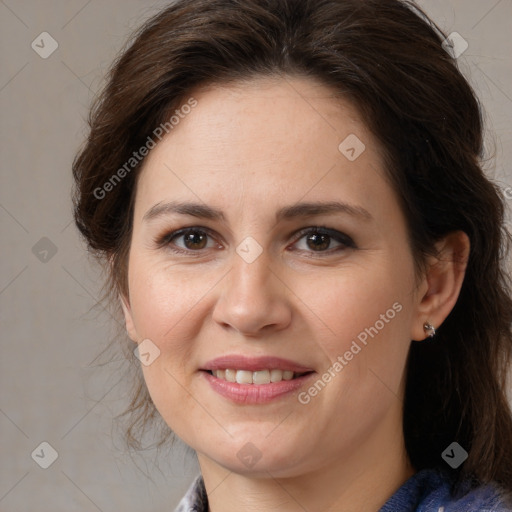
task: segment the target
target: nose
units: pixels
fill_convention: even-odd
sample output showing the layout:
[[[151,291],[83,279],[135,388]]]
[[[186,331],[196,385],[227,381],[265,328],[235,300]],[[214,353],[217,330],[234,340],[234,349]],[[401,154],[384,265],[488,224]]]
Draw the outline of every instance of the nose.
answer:
[[[247,336],[256,337],[286,328],[290,323],[292,316],[292,312],[290,300],[290,292],[285,281],[276,271],[271,268],[271,264],[264,251],[255,261],[248,263],[236,253],[233,254],[233,263],[230,271],[219,284],[220,288],[219,295],[213,314],[213,320],[226,329],[230,328]]]

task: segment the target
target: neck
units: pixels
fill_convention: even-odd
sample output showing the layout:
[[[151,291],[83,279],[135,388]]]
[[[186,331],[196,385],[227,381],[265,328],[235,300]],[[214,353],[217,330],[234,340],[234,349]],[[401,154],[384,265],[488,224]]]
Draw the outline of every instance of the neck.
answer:
[[[199,462],[209,499],[209,512],[237,512],[241,510],[252,512],[264,510],[270,512],[300,512],[318,510],[329,512],[377,512],[399,487],[415,472],[408,459],[402,437],[395,434],[394,439],[383,434],[390,429],[378,430],[364,444],[340,454],[328,464],[295,476],[275,478],[270,471],[261,470],[257,477],[233,472],[221,466],[210,459],[198,454]],[[393,425],[399,429],[402,425]]]

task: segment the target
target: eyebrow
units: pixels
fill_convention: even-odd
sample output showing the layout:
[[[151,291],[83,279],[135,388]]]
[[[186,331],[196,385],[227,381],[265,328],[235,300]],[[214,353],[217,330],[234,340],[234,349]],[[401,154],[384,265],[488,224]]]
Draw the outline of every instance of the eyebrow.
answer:
[[[359,206],[336,201],[329,202],[305,202],[281,208],[276,214],[276,222],[283,220],[290,220],[294,218],[316,216],[342,213],[368,221],[372,219],[371,214],[365,209]],[[172,202],[157,203],[146,212],[143,217],[143,221],[149,221],[164,216],[175,214],[185,215],[212,220],[219,220],[226,221],[225,216],[222,211],[213,207],[199,203],[170,201]]]

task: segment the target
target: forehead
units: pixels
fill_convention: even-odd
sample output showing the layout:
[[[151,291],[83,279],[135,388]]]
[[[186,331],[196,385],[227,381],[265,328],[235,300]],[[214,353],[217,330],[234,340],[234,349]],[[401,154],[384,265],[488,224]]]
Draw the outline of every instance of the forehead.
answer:
[[[173,130],[172,135],[176,142],[187,140],[188,147],[199,156],[202,149],[206,150],[205,144],[222,143],[229,151],[226,156],[237,156],[240,149],[244,156],[251,148],[261,158],[268,158],[268,150],[273,150],[272,156],[283,154],[293,146],[299,144],[295,149],[305,152],[311,150],[310,146],[321,141],[324,148],[330,147],[329,153],[335,154],[340,140],[350,133],[358,132],[364,139],[367,130],[355,107],[347,101],[337,98],[332,90],[323,85],[308,79],[295,77],[281,78],[273,77],[256,79],[224,86],[215,85],[196,91],[193,95],[197,102],[195,109]],[[267,150],[263,153],[258,147]]]
[[[223,86],[214,86],[197,90],[191,95],[198,103],[148,155],[140,176],[136,200],[147,205],[163,200],[170,193],[179,199],[199,199],[209,203],[229,200],[235,202],[258,199],[260,205],[284,197],[297,200],[306,195],[312,200],[316,194],[323,196],[328,192],[337,200],[340,192],[354,196],[379,184],[384,176],[379,146],[362,120],[356,108],[348,102],[336,97],[331,89],[307,78],[284,78],[260,79]]]

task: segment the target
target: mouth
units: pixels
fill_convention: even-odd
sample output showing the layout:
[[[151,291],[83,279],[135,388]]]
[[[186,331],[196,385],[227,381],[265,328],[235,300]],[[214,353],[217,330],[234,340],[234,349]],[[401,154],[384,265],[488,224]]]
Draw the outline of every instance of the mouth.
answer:
[[[233,402],[241,404],[264,404],[279,399],[285,399],[307,384],[316,372],[312,369],[293,361],[271,356],[250,357],[237,355],[226,355],[204,364],[200,370],[213,391]]]
[[[314,372],[311,371],[301,372],[295,372],[291,370],[271,369],[266,369],[255,371],[226,368],[227,369],[205,370],[209,374],[217,378],[228,382],[249,385],[263,385],[267,384],[293,380]]]

